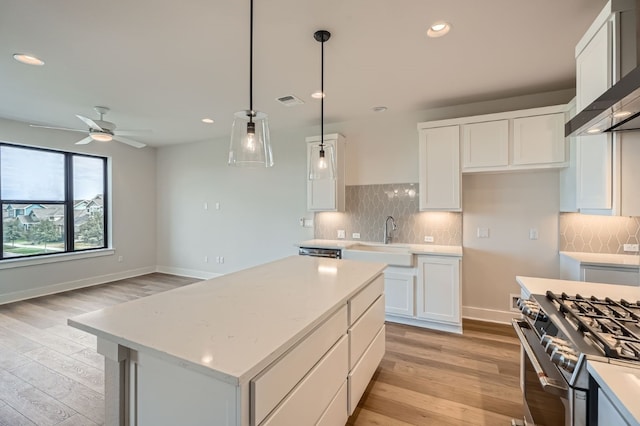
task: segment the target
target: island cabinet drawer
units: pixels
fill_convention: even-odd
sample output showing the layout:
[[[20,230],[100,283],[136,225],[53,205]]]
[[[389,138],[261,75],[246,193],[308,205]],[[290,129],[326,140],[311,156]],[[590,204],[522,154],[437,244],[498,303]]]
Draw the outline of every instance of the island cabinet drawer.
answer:
[[[354,324],[357,320],[378,297],[378,296],[384,292],[384,276],[381,274],[366,287],[348,301],[349,309],[349,325]]]
[[[373,341],[353,370],[349,373],[348,380],[348,414],[351,415],[355,410],[374,373],[383,357],[385,352],[385,326],[383,325]]]
[[[348,373],[348,340],[345,335],[292,391],[267,419],[260,426],[288,426],[311,425],[316,424],[332,401]]]
[[[328,426],[345,425],[348,419],[347,404],[348,404],[347,399],[348,394],[347,390],[348,386],[345,378],[344,382],[326,410],[322,415],[316,426]]]
[[[259,425],[280,402],[329,350],[347,332],[347,306],[346,304],[334,314],[303,339],[288,352],[250,381],[251,405],[251,425]]]
[[[380,295],[376,301],[369,308],[348,331],[350,343],[350,369],[354,368],[356,364],[375,337],[384,323],[385,315],[385,302],[384,295]]]

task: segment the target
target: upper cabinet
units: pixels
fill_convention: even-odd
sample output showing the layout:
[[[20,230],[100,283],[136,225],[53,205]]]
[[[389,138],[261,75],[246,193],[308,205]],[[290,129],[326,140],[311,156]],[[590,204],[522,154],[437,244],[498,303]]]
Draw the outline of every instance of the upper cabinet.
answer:
[[[419,128],[419,209],[424,211],[433,210],[460,211],[461,207],[460,144],[460,133],[459,126],[452,126],[432,128],[423,128]]]
[[[462,166],[465,171],[474,169],[495,168],[508,167],[509,146],[509,123],[507,119],[503,120],[487,121],[462,125],[463,143],[463,149]]]
[[[462,173],[567,167],[568,149],[564,133],[567,105],[554,106],[465,118],[462,127]]]
[[[313,146],[320,144],[320,136],[310,137],[306,138],[307,146],[307,209],[310,211],[345,211],[345,139],[342,135],[336,134],[326,134],[324,137],[324,144],[328,147],[333,147],[335,158],[335,169],[336,175],[334,180],[309,180],[309,167],[311,156]]]

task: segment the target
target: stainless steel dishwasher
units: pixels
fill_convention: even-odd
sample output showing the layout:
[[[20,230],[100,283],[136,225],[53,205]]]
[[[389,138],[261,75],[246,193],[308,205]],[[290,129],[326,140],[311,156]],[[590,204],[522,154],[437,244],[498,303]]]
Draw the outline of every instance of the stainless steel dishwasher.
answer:
[[[318,257],[332,258],[337,259],[341,259],[341,249],[326,248],[299,247],[299,255]]]

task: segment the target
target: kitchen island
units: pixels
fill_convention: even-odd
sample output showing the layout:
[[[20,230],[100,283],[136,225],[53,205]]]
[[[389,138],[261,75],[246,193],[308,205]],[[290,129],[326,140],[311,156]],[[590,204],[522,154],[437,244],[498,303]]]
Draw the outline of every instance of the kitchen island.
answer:
[[[107,425],[224,425],[341,424],[352,413],[384,353],[384,325],[383,264],[295,256],[156,295],[121,304],[69,319],[69,325],[96,335],[98,339],[98,352],[105,356],[105,392]]]

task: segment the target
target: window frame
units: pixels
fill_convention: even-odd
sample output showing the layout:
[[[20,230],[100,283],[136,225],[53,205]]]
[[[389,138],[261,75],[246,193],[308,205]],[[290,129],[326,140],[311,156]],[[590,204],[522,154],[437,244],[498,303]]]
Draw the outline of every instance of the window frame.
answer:
[[[0,171],[0,206],[11,204],[43,204],[64,206],[65,215],[64,220],[64,237],[65,247],[64,251],[4,257],[4,247],[0,252],[0,264],[15,261],[21,261],[29,259],[40,259],[48,257],[58,257],[95,251],[102,251],[110,248],[110,228],[109,169],[109,158],[104,156],[32,146],[18,144],[4,141],[0,141],[0,147],[5,146],[22,149],[55,153],[64,155],[64,201],[7,199],[3,198],[1,182],[2,176]],[[102,161],[102,178],[103,192],[102,196],[103,204],[102,208],[103,222],[103,244],[99,246],[79,249],[75,249],[74,178],[74,170],[73,165],[75,157],[94,158]],[[3,239],[4,246],[4,216],[0,221],[0,235]]]

